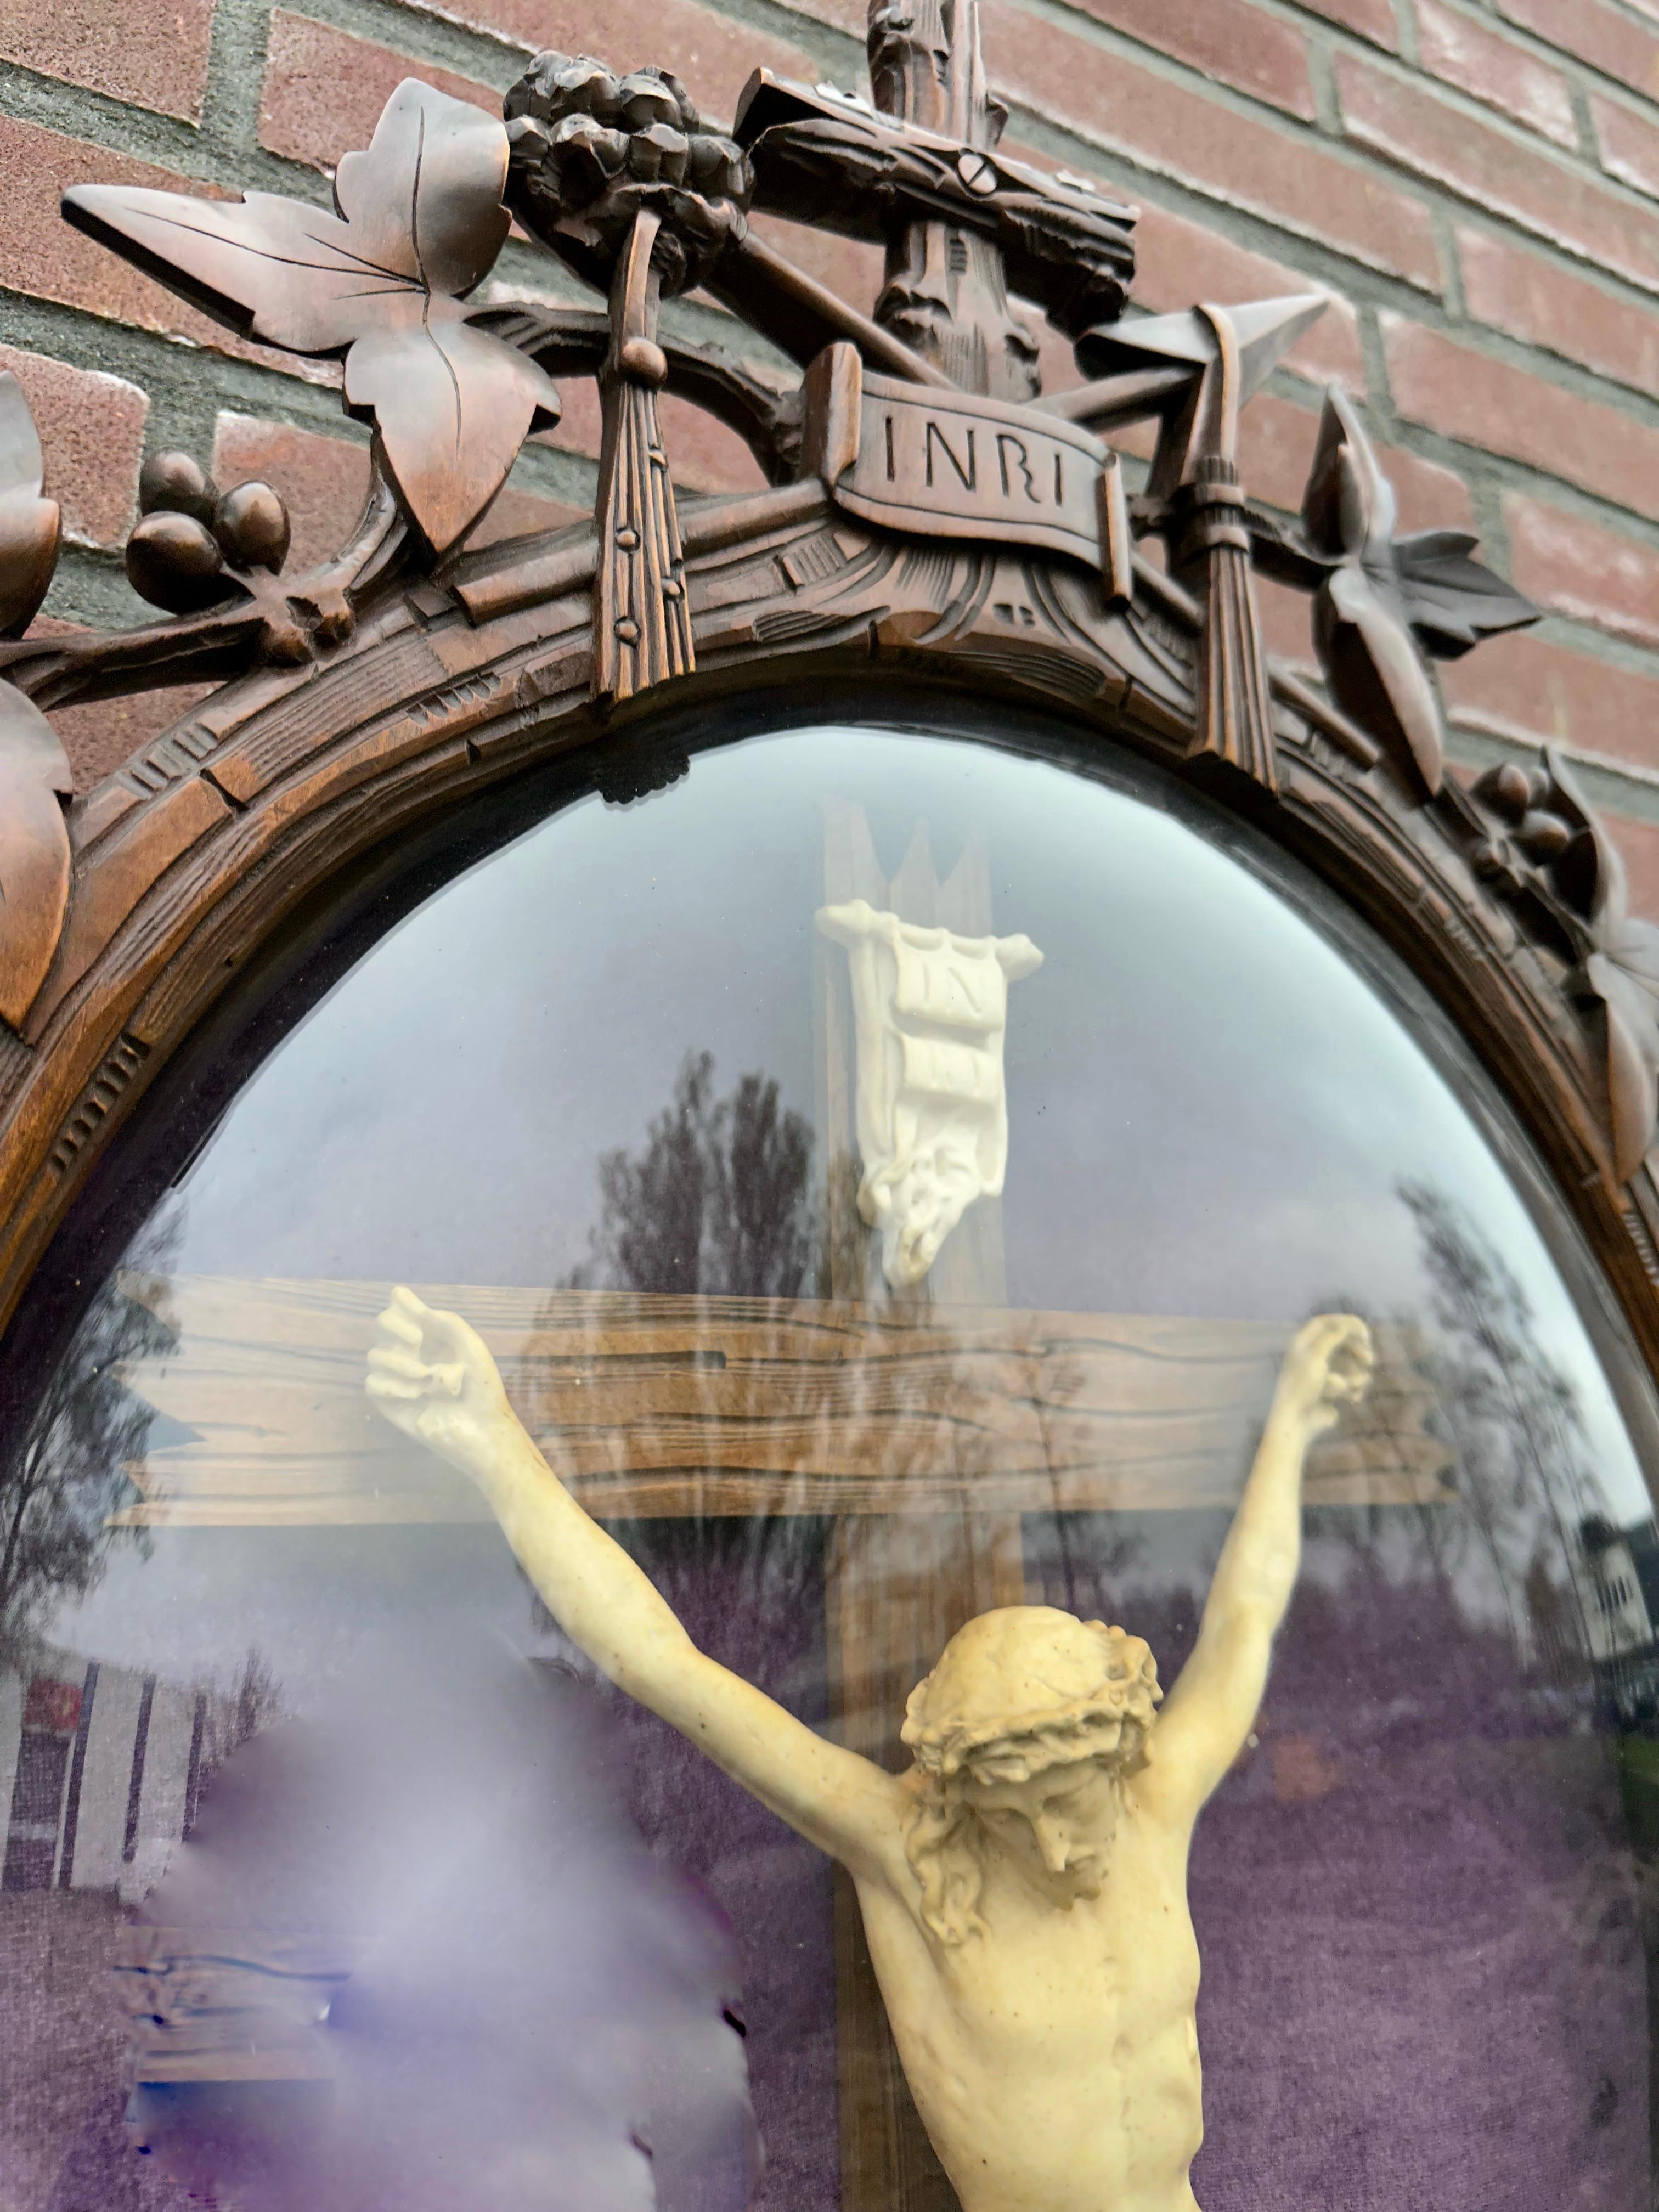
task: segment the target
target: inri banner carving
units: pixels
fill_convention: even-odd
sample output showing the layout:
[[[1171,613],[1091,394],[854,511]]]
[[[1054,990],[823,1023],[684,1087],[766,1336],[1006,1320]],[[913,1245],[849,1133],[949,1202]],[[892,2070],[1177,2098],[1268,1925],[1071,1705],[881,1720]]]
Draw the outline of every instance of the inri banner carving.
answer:
[[[896,1288],[919,1284],[970,1203],[1003,1190],[1009,1137],[1003,1059],[1008,984],[1040,967],[1043,956],[1026,936],[965,938],[945,929],[908,924],[859,900],[819,910],[820,931],[847,945],[850,957],[857,1059],[856,1125],[863,1170],[858,1202],[864,1221],[881,1230],[884,1273]]]

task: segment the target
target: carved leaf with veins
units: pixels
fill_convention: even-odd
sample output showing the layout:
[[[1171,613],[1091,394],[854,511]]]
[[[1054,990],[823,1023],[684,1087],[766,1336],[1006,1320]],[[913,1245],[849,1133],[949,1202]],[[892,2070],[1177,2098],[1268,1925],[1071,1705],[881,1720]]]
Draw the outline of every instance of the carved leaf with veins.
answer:
[[[462,539],[499,491],[526,435],[558,420],[557,387],[531,360],[466,321],[465,298],[491,270],[511,222],[501,200],[509,151],[504,125],[492,116],[410,78],[387,100],[368,150],[344,155],[335,177],[336,216],[283,196],[250,191],[238,203],[114,185],[78,185],[64,195],[64,217],[244,336],[305,355],[343,356],[347,410],[374,423],[386,469],[405,511],[440,554]]]
[[[1537,621],[1540,610],[1472,556],[1478,541],[1469,533],[1443,529],[1396,536],[1397,504],[1355,408],[1338,388],[1328,394],[1302,514],[1308,542],[1330,565],[1314,605],[1315,643],[1330,689],[1345,713],[1385,739],[1397,760],[1409,763],[1429,796],[1438,792],[1444,773],[1440,709],[1424,657],[1456,658],[1487,635]]]

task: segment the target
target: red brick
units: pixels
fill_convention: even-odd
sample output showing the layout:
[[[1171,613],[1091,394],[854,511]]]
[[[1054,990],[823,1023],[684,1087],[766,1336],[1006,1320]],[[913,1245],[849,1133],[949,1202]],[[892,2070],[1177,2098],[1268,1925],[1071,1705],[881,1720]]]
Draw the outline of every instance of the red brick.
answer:
[[[1316,441],[1320,413],[1264,393],[1251,400],[1241,419],[1239,449],[1241,474],[1250,494],[1286,511],[1299,510]],[[1378,459],[1397,492],[1401,531],[1436,526],[1472,528],[1473,509],[1468,486],[1457,474],[1395,447],[1378,447]]]
[[[1494,361],[1419,325],[1387,313],[1382,318],[1391,386],[1397,407],[1407,418],[1437,432],[1527,463],[1639,513],[1659,515],[1659,431],[1633,422],[1612,407],[1589,402],[1504,362]]]
[[[834,233],[763,216],[754,219],[755,231],[768,245],[837,295],[867,315],[872,311],[884,283],[884,258],[880,247],[848,239]]]
[[[687,489],[718,492],[764,489],[766,478],[745,442],[725,424],[687,401],[666,393],[659,404],[662,440],[677,481]]]
[[[1625,865],[1630,912],[1651,919],[1659,919],[1659,825],[1603,811],[1601,818],[1612,836]]]
[[[666,393],[659,402],[659,421],[663,441],[677,484],[686,491],[725,492],[764,489],[765,478],[746,444],[723,423],[680,398]],[[569,379],[561,387],[564,408],[559,426],[545,435],[546,442],[560,449],[597,459],[600,448],[600,416],[597,387],[591,379]]]
[[[1419,64],[1430,73],[1569,149],[1577,150],[1578,135],[1569,84],[1564,75],[1511,40],[1481,26],[1475,19],[1437,0],[1416,0]]]
[[[399,82],[413,74],[449,95],[500,115],[500,94],[491,88],[279,9],[272,14],[258,126],[259,143],[273,152],[325,170],[335,167],[342,154],[368,145],[385,104]]]
[[[1304,38],[1293,26],[1249,4],[1249,0],[1073,0],[1073,4],[1099,22],[1125,33],[1217,80],[1305,118],[1313,118],[1316,110]]]
[[[1399,51],[1398,25],[1390,0],[1304,0],[1308,11],[1349,30],[1391,52]]]
[[[1454,724],[1502,736],[1569,744],[1575,749],[1659,769],[1659,664],[1652,674],[1635,672],[1524,633],[1491,641],[1459,661],[1443,665],[1440,681]]]
[[[1070,38],[1007,1],[984,20],[988,64],[994,83],[1041,113],[1150,169],[1179,178],[1213,198],[1265,216],[1357,260],[1436,292],[1442,284],[1437,252],[1428,209],[1366,170],[1303,137],[1288,143],[1281,130],[1079,39]]]
[[[1264,642],[1269,653],[1316,678],[1318,669],[1311,636],[1311,600],[1309,595],[1259,576],[1255,584]]]
[[[1240,247],[1214,232],[1154,205],[1143,205],[1137,228],[1136,304],[1159,313],[1183,310],[1198,299],[1225,306],[1304,291],[1326,291],[1323,282]],[[1357,313],[1349,301],[1334,294],[1325,313],[1286,356],[1286,366],[1322,384],[1334,381],[1357,395],[1364,394],[1365,377]]]
[[[338,369],[266,348],[245,344],[118,257],[62,222],[58,210],[59,192],[74,183],[109,183],[212,194],[213,188],[16,118],[0,116],[0,202],[6,212],[0,231],[0,286],[210,347],[216,350],[324,382],[337,382]]]
[[[1513,579],[1518,587],[1546,608],[1593,624],[1646,647],[1659,647],[1659,550],[1561,510],[1516,495],[1504,501]]]
[[[1659,94],[1659,32],[1645,29],[1606,0],[1496,0],[1500,13],[1549,43],[1651,98]]]
[[[369,483],[369,459],[366,446],[275,422],[222,411],[216,419],[211,472],[222,489],[253,478],[270,483],[288,504],[294,536],[285,572],[296,576],[328,557],[345,543],[362,508]],[[509,485],[493,505],[473,544],[481,547],[503,537],[561,526],[579,518],[577,509]]]
[[[0,16],[0,59],[161,112],[198,121],[205,84],[215,0],[9,0]]]
[[[1659,125],[1622,103],[1592,94],[1589,103],[1602,165],[1608,173],[1651,196],[1659,197]]]
[[[1472,316],[1527,343],[1544,348],[1650,395],[1659,395],[1659,321],[1652,309],[1623,300],[1591,280],[1574,274],[1505,238],[1459,225],[1455,234],[1462,266],[1466,307]]]
[[[820,70],[806,52],[690,0],[445,0],[432,11],[494,34],[532,52],[549,48],[589,54],[624,70],[653,63],[673,68],[706,116],[727,121],[752,70],[764,64],[792,77],[815,81]],[[864,33],[864,0],[849,0],[842,14],[827,13],[824,19]]]
[[[848,32],[862,40],[866,34],[867,21],[867,0],[794,0],[796,11]]]
[[[1659,289],[1659,212],[1639,208],[1540,149],[1534,150],[1437,97],[1351,54],[1337,56],[1336,76],[1346,126],[1355,141],[1580,256],[1597,261],[1649,289]]]
[[[45,492],[59,502],[65,535],[82,542],[107,547],[123,544],[136,515],[137,473],[143,459],[148,398],[138,387],[114,376],[80,370],[58,361],[0,344],[0,370],[15,374],[30,405],[45,453]]]
[[[1470,489],[1463,476],[1398,447],[1378,444],[1376,450],[1380,465],[1395,489],[1398,505],[1398,527],[1403,533],[1429,528],[1451,528],[1473,531],[1475,524]]]

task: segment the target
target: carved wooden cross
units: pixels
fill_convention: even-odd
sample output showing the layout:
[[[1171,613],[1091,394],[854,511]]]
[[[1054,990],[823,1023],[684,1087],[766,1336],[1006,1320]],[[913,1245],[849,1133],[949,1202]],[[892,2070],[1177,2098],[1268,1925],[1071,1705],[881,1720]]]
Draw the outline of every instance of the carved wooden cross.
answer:
[[[1132,268],[1133,211],[1110,200],[1084,179],[1035,171],[996,150],[1006,111],[987,93],[975,0],[870,0],[868,46],[874,109],[860,99],[756,72],[740,101],[734,131],[756,158],[756,205],[886,244],[886,274],[874,324],[900,339],[921,373],[964,392],[1025,401],[1038,391],[1036,340],[1009,304],[1009,286],[1046,299],[1063,280],[1060,319],[1073,334],[1121,311]],[[872,365],[905,374],[902,364],[866,348]]]
[[[867,1245],[845,1170],[835,1178],[831,1302],[420,1285],[429,1303],[464,1312],[491,1348],[520,1413],[586,1509],[604,1520],[804,1515],[833,1519],[824,1585],[833,1724],[850,1746],[896,1768],[903,1698],[963,1620],[1027,1596],[1022,1516],[1234,1503],[1289,1330],[1275,1324],[1177,1317],[1042,1313],[947,1300],[1000,1279],[1000,1225],[996,1201],[981,1200],[940,1255],[929,1302],[864,1298]],[[125,1370],[128,1386],[181,1425],[137,1473],[145,1498],[122,1517],[138,1525],[278,1527],[489,1520],[483,1498],[434,1455],[413,1449],[371,1409],[362,1390],[364,1349],[391,1285],[380,1282],[188,1278],[132,1291],[166,1298],[179,1346]],[[836,1910],[841,2163],[847,2212],[949,2207],[948,2186],[921,2130],[890,2043],[854,1899],[840,1885]],[[1310,1502],[1345,1504],[1443,1499],[1447,1451],[1422,1429],[1428,1396],[1397,1334],[1382,1330],[1379,1376],[1360,1418],[1315,1448],[1307,1485]],[[939,885],[918,844],[890,884],[872,884],[850,809],[836,829],[853,879],[902,909],[961,916],[983,885],[973,862]],[[850,1133],[849,1060],[839,1052],[840,1000],[823,993],[826,1126]],[[216,2045],[191,2058],[198,2078],[216,2078]],[[223,2078],[246,2078],[246,2063],[226,2045]]]

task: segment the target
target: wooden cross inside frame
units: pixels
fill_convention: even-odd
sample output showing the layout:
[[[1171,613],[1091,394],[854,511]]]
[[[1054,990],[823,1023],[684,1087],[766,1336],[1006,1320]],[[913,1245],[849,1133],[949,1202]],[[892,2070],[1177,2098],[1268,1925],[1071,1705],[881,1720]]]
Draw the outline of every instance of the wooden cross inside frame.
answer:
[[[888,1292],[855,1206],[854,1051],[843,948],[818,939],[815,981],[818,1126],[827,1160],[827,1300],[794,1300],[422,1285],[422,1297],[465,1316],[492,1351],[519,1414],[585,1507],[599,1519],[813,1515],[832,1521],[824,1572],[832,1725],[849,1747],[896,1768],[904,1699],[958,1626],[980,1611],[1026,1601],[1025,1515],[1227,1505],[1237,1500],[1290,1330],[1274,1322],[1012,1310],[1006,1305],[1000,1200],[972,1206],[919,1289],[900,1301]],[[389,1283],[189,1277],[127,1286],[173,1322],[178,1348],[128,1366],[124,1379],[188,1438],[153,1450],[135,1474],[143,1498],[118,1517],[129,1523],[259,1526],[489,1518],[475,1489],[381,1421],[362,1394],[363,1356]],[[949,2212],[955,2199],[916,2117],[887,2027],[850,1885],[838,1878],[835,1916],[843,2212]],[[1378,1378],[1362,1413],[1314,1450],[1306,1492],[1313,1504],[1427,1503],[1446,1498],[1447,1450],[1423,1426],[1431,1398],[1404,1334],[1382,1330]],[[883,875],[862,811],[835,804],[825,810],[824,902],[860,898],[905,921],[983,937],[993,925],[986,855],[971,847],[942,884],[920,831],[895,875]]]
[[[824,1572],[831,1724],[850,1747],[897,1768],[904,1699],[957,1628],[979,1612],[1028,1599],[1024,1516],[1229,1505],[1237,1499],[1290,1329],[1282,1324],[1219,1319],[1027,1311],[1006,1305],[1000,1200],[976,1201],[915,1291],[890,1294],[856,1208],[855,1056],[845,950],[818,938],[814,978],[818,1128],[825,1158],[827,1299],[778,1299],[421,1284],[427,1303],[462,1313],[489,1345],[520,1415],[575,1496],[599,1519],[811,1515],[831,1520]],[[118,1517],[127,1523],[261,1526],[487,1520],[489,1510],[473,1486],[392,1430],[363,1395],[363,1358],[389,1283],[195,1277],[126,1285],[170,1318],[177,1348],[127,1366],[127,1385],[182,1426],[133,1471],[143,1498]],[[843,2212],[950,2212],[955,2200],[916,2116],[887,2027],[850,1884],[837,1877],[836,1914],[840,2138]],[[1448,1450],[1423,1425],[1431,1400],[1405,1333],[1382,1329],[1377,1379],[1363,1410],[1314,1449],[1306,1487],[1310,1504],[1425,1503],[1447,1498]],[[970,846],[942,883],[921,829],[894,876],[884,874],[862,811],[833,802],[825,809],[822,891],[826,904],[859,898],[906,921],[988,936],[994,921],[984,848]]]
[[[1026,1311],[989,1306],[686,1297],[419,1284],[428,1302],[465,1314],[492,1350],[519,1413],[585,1506],[600,1519],[810,1514],[834,1519],[825,1582],[832,1713],[844,1741],[895,1767],[904,1697],[964,1619],[1027,1595],[1021,1529],[1024,1515],[1228,1505],[1236,1501],[1290,1330],[1265,1322]],[[363,1358],[388,1282],[197,1278],[126,1284],[169,1315],[179,1346],[124,1370],[130,1388],[183,1426],[134,1471],[143,1496],[119,1518],[143,1526],[273,1527],[487,1520],[489,1509],[465,1480],[409,1444],[371,1409],[362,1392]],[[916,2212],[951,2203],[897,2068],[851,1899],[836,1907],[842,2202],[848,2212]],[[1449,1498],[1446,1449],[1423,1428],[1431,1399],[1404,1334],[1382,1330],[1377,1382],[1359,1416],[1315,1447],[1306,1493],[1314,1504],[1423,1503]]]

